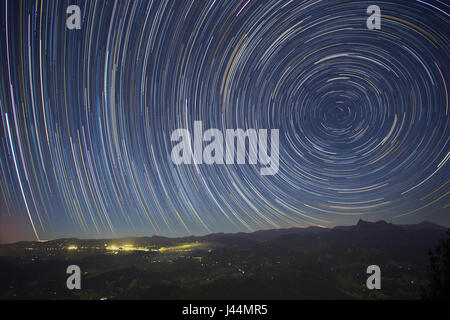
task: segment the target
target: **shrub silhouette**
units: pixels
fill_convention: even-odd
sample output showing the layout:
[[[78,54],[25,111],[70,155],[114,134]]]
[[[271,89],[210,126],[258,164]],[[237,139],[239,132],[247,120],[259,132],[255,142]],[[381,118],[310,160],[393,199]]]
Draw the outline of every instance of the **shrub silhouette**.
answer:
[[[423,289],[423,298],[429,300],[450,300],[450,228],[447,232],[447,238],[440,240],[438,245],[435,247],[435,251],[429,250],[430,264],[429,268],[430,270],[428,287]]]

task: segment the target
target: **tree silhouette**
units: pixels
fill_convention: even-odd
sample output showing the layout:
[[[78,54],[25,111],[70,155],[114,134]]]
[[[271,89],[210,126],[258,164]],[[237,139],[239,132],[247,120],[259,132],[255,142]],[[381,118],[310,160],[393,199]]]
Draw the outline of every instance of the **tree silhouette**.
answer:
[[[429,300],[450,300],[450,228],[447,232],[447,239],[441,239],[436,247],[434,253],[430,248],[429,252],[430,260],[430,270],[428,287],[423,289],[423,298]]]

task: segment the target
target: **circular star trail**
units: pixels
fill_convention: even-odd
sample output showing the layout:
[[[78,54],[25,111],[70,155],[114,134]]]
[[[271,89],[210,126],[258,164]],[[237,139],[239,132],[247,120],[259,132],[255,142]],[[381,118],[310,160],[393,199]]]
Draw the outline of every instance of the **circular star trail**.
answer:
[[[1,113],[0,220],[2,232],[44,239],[60,236],[180,235],[313,225],[328,226],[353,222],[361,216],[408,223],[413,218],[432,219],[434,212],[448,212],[449,194],[449,21],[448,6],[439,1],[254,1],[9,1],[1,2],[1,56],[0,109]],[[261,176],[256,165],[174,165],[171,160],[171,132],[179,127],[193,131],[194,121],[203,121],[203,129],[280,129],[280,165],[277,175]],[[66,7],[75,4],[81,8],[81,30],[66,29]],[[377,4],[381,10],[381,29],[369,30],[366,25],[368,5]]]

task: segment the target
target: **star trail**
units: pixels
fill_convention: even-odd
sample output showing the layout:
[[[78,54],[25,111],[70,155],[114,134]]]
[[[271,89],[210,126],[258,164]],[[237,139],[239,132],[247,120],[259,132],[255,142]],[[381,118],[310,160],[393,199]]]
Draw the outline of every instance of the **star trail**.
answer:
[[[199,1],[16,1],[2,0],[0,40],[1,71],[0,94],[0,241],[27,239],[47,239],[64,236],[101,237],[156,234],[174,236],[316,225],[329,226],[355,222],[358,218],[383,219],[400,223],[427,220],[448,224],[449,208],[449,38],[449,7],[441,1]],[[171,132],[179,128],[193,129],[194,121],[202,121],[205,128],[230,129],[279,129],[279,171],[275,175],[261,176],[259,166],[245,164],[213,165],[202,164],[176,165],[171,161]],[[81,10],[81,29],[68,30],[66,7],[77,4]],[[381,29],[367,29],[367,7],[374,4],[381,8]]]

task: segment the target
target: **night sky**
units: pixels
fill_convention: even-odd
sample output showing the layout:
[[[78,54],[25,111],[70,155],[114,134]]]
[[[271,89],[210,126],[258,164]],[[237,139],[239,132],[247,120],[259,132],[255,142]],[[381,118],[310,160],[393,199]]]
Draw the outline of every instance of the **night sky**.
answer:
[[[398,224],[428,221],[450,226],[449,163],[449,7],[440,1],[269,1],[265,0],[217,1],[36,1],[2,0],[0,18],[0,150],[0,242],[65,237],[108,237],[152,235],[178,236],[316,225],[328,227],[355,223],[360,218],[372,221],[383,219]],[[203,121],[203,129],[279,129],[280,166],[277,175],[261,176],[259,165],[174,165],[171,160],[171,132],[178,128],[193,128],[194,121]],[[66,8],[73,3],[81,7],[81,30],[66,29]],[[369,30],[366,25],[368,5],[377,4],[381,10],[381,30]]]

